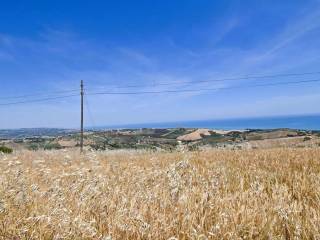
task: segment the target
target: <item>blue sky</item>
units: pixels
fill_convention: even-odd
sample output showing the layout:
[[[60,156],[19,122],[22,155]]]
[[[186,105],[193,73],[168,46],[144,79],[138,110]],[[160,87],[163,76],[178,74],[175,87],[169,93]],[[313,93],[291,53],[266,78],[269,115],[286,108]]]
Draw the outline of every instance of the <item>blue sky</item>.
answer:
[[[98,1],[44,1],[40,0],[18,1],[2,1],[0,11],[0,97],[78,89],[80,80],[84,79],[87,92],[107,90],[116,91],[155,91],[178,89],[217,88],[224,87],[243,86],[258,83],[313,79],[320,79],[320,74],[312,76],[241,80],[236,81],[203,83],[190,85],[180,84],[169,86],[159,86],[158,83],[211,80],[210,79],[284,73],[296,73],[320,71],[320,0],[262,1],[167,0],[157,1]],[[295,86],[284,86],[210,91],[187,93],[144,95],[119,95],[87,96],[92,118],[86,114],[86,125],[113,125],[134,123],[210,119],[319,113],[320,91],[320,83],[311,83]],[[11,106],[1,106],[0,128],[37,127],[77,127],[79,120],[79,97],[62,100]],[[136,89],[115,89],[115,87],[135,84],[147,85]],[[0,99],[2,104],[13,100]]]

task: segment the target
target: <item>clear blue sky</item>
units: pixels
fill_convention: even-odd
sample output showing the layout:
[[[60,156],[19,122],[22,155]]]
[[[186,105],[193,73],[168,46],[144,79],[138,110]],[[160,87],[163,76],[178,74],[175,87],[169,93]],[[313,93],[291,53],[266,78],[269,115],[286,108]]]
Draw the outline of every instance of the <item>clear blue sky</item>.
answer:
[[[87,90],[105,89],[134,84],[154,84],[155,86],[136,89],[121,89],[121,91],[133,91],[225,87],[291,80],[320,79],[320,75],[271,79],[256,79],[214,83],[201,83],[194,85],[157,86],[158,82],[198,81],[219,78],[282,73],[292,73],[320,71],[320,0],[246,1],[182,0],[140,1],[123,0],[115,1],[67,1],[57,0],[53,1],[33,0],[23,1],[2,1],[0,11],[0,97],[22,95],[37,92],[59,91],[78,88],[80,79],[84,79]],[[111,125],[133,123],[189,120],[278,115],[319,113],[320,93],[320,82],[295,86],[283,86],[212,91],[197,93],[122,96],[88,96],[92,118],[86,118],[86,125]],[[33,127],[77,127],[79,115],[79,97],[59,101],[0,107],[0,128]],[[12,100],[0,100],[2,104]]]

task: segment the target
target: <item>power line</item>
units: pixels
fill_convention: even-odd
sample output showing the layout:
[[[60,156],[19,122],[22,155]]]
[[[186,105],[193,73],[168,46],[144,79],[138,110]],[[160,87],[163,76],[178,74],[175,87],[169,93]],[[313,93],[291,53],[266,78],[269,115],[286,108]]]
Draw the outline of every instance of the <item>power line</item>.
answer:
[[[0,103],[0,106],[4,106],[13,105],[29,103],[38,102],[43,102],[53,100],[60,99],[69,98],[77,96],[79,96],[78,94],[75,94],[71,95],[66,95],[62,96],[52,97],[37,99],[21,101],[5,103]]]
[[[243,86],[224,87],[216,88],[211,88],[189,89],[166,90],[156,91],[146,91],[124,92],[90,92],[85,95],[128,95],[151,94],[171,93],[192,92],[212,91],[223,90],[235,89],[246,88],[250,88],[268,86],[290,85],[308,83],[316,82],[320,82],[320,79],[312,79],[314,80],[309,80],[291,81],[272,83],[258,84]],[[41,102],[53,100],[60,99],[68,98],[78,96],[78,94],[73,94],[69,95],[55,96],[50,97],[35,99],[18,101],[14,102],[4,103],[0,103],[0,106],[4,106],[21,104],[37,102]],[[55,93],[58,93],[78,91],[79,90],[69,90],[65,91],[58,91]],[[26,96],[39,96],[35,94],[25,95]],[[312,73],[302,73],[298,75],[304,75]],[[17,96],[13,98],[22,97],[23,96]],[[6,98],[0,98],[1,100]],[[298,74],[293,74],[296,75]],[[262,76],[265,77],[267,76]]]
[[[298,84],[316,82],[320,82],[320,79],[316,79],[314,80],[293,81],[291,81],[274,83],[258,84],[246,86],[223,87],[219,88],[211,88],[193,89],[173,90],[152,91],[148,91],[130,92],[96,92],[86,94],[88,95],[130,95],[149,94],[153,94],[170,93],[191,92],[211,91],[235,89],[257,87],[270,86],[287,85]]]
[[[214,82],[234,81],[238,80],[259,79],[271,78],[282,77],[295,77],[300,76],[313,75],[320,74],[320,72],[306,72],[302,73],[295,73],[281,74],[267,75],[247,76],[239,77],[225,78],[215,79],[203,80],[183,81],[164,82],[148,84],[130,85],[119,86],[115,86],[113,87],[119,89],[132,88],[148,87],[161,86],[168,86],[172,85],[189,84],[207,83]]]
[[[35,94],[29,94],[17,96],[10,96],[4,97],[0,97],[1,100],[10,99],[16,99],[32,97],[44,95],[48,95],[59,94],[66,93],[77,92],[80,90],[78,89],[73,89],[73,90],[57,91],[45,93],[41,93],[39,92],[38,94],[34,93]]]
[[[147,85],[148,84],[140,85],[135,85],[115,86],[114,88],[118,89],[133,88],[145,87],[166,86],[174,85],[189,84],[194,84],[203,83],[216,82],[233,81],[240,80],[253,79],[274,78],[279,77],[300,76],[313,75],[320,74],[320,72],[305,72],[303,73],[295,73],[281,74],[265,75],[249,76],[226,78],[215,79],[191,81],[180,81],[166,82],[154,83]],[[68,93],[77,92],[80,90],[78,89],[69,89],[71,90],[56,91],[48,92],[46,93],[42,91],[38,93],[36,93],[14,96],[10,96],[0,97],[0,100],[13,99],[21,99],[25,98],[41,96],[45,95],[49,98],[52,96],[49,95]]]
[[[84,98],[85,100],[86,109],[89,117],[89,119],[91,122],[93,128],[96,127],[96,126],[93,116],[91,109],[91,107],[89,105],[88,99],[86,98]]]

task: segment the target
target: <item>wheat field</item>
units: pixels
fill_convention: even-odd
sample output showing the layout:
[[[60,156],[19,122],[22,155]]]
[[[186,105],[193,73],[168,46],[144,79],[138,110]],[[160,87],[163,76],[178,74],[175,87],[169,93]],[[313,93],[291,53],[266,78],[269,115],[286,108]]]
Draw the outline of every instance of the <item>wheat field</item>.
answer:
[[[87,152],[81,156],[76,150],[44,151],[33,152],[26,151],[0,156],[0,239],[101,239],[105,240],[118,239],[305,239],[320,239],[320,149],[312,148],[298,149],[246,150],[207,150],[196,152],[143,152],[131,151]]]

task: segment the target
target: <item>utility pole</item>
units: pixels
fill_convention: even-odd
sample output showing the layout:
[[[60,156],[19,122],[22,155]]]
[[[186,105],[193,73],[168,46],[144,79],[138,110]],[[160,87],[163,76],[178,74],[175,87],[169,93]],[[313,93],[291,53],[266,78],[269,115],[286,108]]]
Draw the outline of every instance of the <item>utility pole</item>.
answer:
[[[83,150],[83,130],[84,132],[83,125],[84,122],[83,117],[83,103],[84,93],[84,89],[83,80],[81,80],[81,85],[80,83],[81,91],[80,93],[81,97],[81,126],[80,141],[80,151],[82,154]]]

